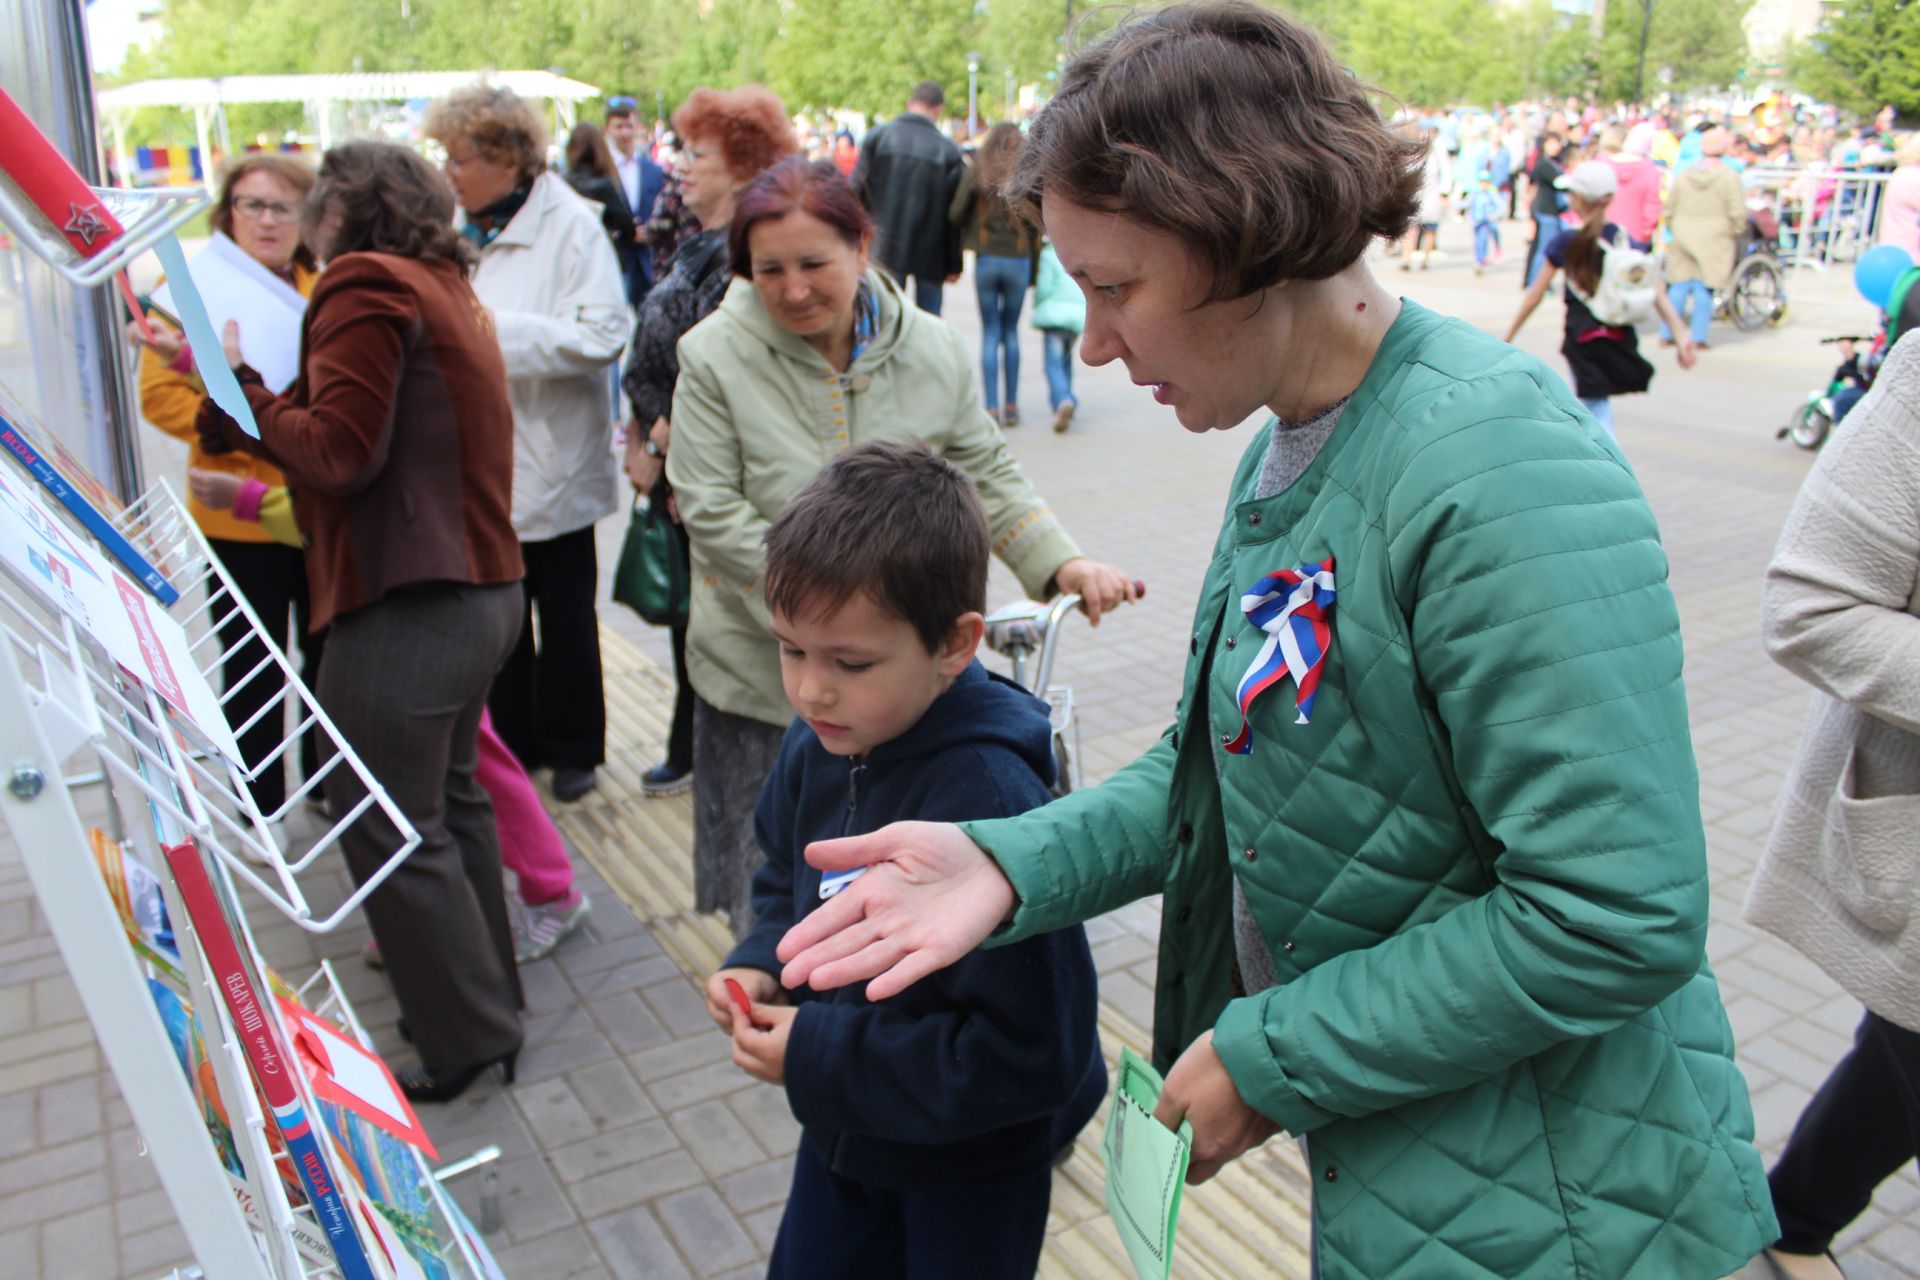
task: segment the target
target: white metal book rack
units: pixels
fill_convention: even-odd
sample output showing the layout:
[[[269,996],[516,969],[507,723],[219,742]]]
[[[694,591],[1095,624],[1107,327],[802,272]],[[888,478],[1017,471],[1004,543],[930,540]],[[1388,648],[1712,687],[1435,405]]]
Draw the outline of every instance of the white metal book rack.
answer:
[[[244,883],[302,929],[323,933],[337,927],[417,847],[418,836],[269,639],[169,487],[163,481],[108,521],[180,591],[171,606],[146,596],[145,605],[183,627],[194,670],[179,675],[219,686],[218,668],[241,645],[222,642],[221,633],[258,641],[265,655],[247,679],[277,679],[285,688],[259,715],[289,727],[273,753],[251,769],[220,754],[216,742],[115,661],[64,608],[58,591],[0,555],[0,805],[60,950],[202,1273],[214,1280],[345,1276],[310,1203],[282,1177],[287,1155],[273,1146],[278,1130],[260,1103],[246,1052],[160,850],[192,840],[199,848],[246,970],[259,993],[272,984],[235,886]],[[153,995],[154,958],[137,950],[91,851],[90,825],[114,828],[126,856],[156,874],[179,955],[177,981],[204,1035],[206,1057],[243,1175],[232,1172],[206,1114],[206,1093],[191,1086]],[[310,729],[330,744],[332,756],[319,773],[345,768],[358,774],[367,797],[306,846],[283,850],[270,826],[321,784],[309,777],[275,814],[259,813],[246,785],[261,768],[277,768]],[[497,1278],[493,1262],[417,1151],[409,1148],[416,1194],[446,1247],[427,1265],[388,1253],[363,1229],[372,1275],[382,1280]],[[336,907],[315,906],[307,887],[350,825],[377,807],[401,838],[377,871]],[[371,1046],[324,962],[318,974],[293,976],[306,1007]],[[373,1220],[366,1188],[356,1188],[298,1070],[308,1118],[350,1207]],[[87,823],[74,789],[96,768],[110,785],[106,813]],[[293,1043],[274,1000],[260,1001],[284,1045]],[[57,516],[73,543],[98,551],[80,524]],[[0,460],[6,478],[44,498],[25,473]]]

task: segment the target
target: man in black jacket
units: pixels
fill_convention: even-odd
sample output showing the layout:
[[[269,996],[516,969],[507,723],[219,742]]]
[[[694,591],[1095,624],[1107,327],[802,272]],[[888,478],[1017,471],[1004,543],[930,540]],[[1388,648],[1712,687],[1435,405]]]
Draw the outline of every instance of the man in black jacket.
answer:
[[[905,113],[867,133],[852,179],[879,227],[877,259],[904,287],[907,276],[914,276],[916,301],[925,311],[940,315],[944,283],[957,283],[963,263],[958,228],[949,225],[947,209],[959,182],[963,163],[958,147],[942,134],[938,126],[944,103],[944,89],[936,82],[924,82],[914,88]]]

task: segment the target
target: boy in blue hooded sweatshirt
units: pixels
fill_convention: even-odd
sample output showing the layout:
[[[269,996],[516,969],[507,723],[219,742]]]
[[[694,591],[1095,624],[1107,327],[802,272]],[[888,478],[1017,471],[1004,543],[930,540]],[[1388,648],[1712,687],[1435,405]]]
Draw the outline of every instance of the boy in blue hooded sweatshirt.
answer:
[[[710,1014],[734,1039],[733,1061],[758,1079],[784,1086],[803,1133],[768,1275],[778,1277],[1030,1278],[1043,1246],[1053,1161],[1097,1109],[1107,1081],[1095,1030],[1096,978],[1085,933],[1078,926],[973,955],[897,997],[870,1004],[857,986],[826,992],[782,990],[774,947],[788,928],[851,878],[824,878],[802,856],[810,841],[872,831],[897,820],[951,821],[1012,815],[1047,802],[1054,769],[1046,704],[979,664],[989,551],[988,523],[970,479],[916,442],[863,444],[831,461],[770,526],[764,595],[780,647],[784,688],[797,713],[755,811],[756,832],[767,859],[752,883],[756,924],[706,986]],[[728,979],[745,991],[749,1013],[727,991]]]

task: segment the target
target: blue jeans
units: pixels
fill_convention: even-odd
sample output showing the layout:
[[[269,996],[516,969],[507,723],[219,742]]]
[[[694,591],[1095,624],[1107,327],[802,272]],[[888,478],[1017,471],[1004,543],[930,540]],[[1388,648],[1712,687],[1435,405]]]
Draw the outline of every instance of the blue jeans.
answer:
[[[1599,398],[1580,398],[1580,402],[1596,420],[1610,438],[1617,440],[1615,429],[1613,412],[1609,398],[1601,397]]]
[[[976,254],[975,280],[982,322],[982,368],[986,409],[997,410],[1002,404],[999,380],[1004,355],[1006,405],[1014,406],[1018,400],[1019,347],[1017,323],[1031,278],[1031,261],[1025,257],[1005,257]]]
[[[1677,315],[1688,322],[1691,337],[1696,344],[1706,343],[1713,310],[1712,291],[1702,280],[1671,282],[1667,287],[1668,298]],[[1672,340],[1673,335],[1664,320],[1660,328],[1662,340]],[[1693,303],[1689,311],[1689,298]]]
[[[1548,246],[1557,235],[1561,227],[1558,215],[1541,215],[1536,212],[1533,216],[1536,228],[1536,237],[1523,282],[1523,288],[1530,287],[1546,263],[1546,251]]]
[[[1078,403],[1072,388],[1072,357],[1079,335],[1067,330],[1046,328],[1043,333],[1045,371],[1048,382],[1050,409],[1057,411],[1063,403]]]
[[[943,301],[944,279],[940,277],[928,278],[914,276],[914,295],[916,304],[923,310],[935,316],[940,315]],[[907,273],[895,271],[891,268],[886,268],[898,285],[905,289]]]
[[[1490,259],[1493,252],[1500,248],[1500,238],[1497,225],[1489,219],[1474,223],[1474,255],[1476,264],[1484,266]]]

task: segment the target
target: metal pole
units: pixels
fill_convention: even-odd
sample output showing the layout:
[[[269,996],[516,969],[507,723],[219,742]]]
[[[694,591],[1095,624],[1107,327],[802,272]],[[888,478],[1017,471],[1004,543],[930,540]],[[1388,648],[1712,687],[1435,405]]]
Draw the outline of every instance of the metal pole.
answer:
[[[1646,57],[1653,7],[1653,0],[1641,0],[1643,15],[1639,44],[1634,89],[1634,103],[1637,107],[1643,103],[1643,85]]]
[[[968,59],[968,139],[974,137],[978,131],[977,102],[977,75],[979,67],[979,54],[969,52]]]
[[[144,489],[133,389],[126,360],[117,358],[125,344],[113,288],[102,285],[84,305],[83,323],[92,328],[92,348],[99,366],[104,404],[95,407],[108,432],[113,480],[123,500],[130,500]],[[64,81],[62,94],[74,145],[69,154],[88,184],[106,185],[95,108],[84,0],[57,0],[59,26],[64,28],[61,44],[67,55],[65,67],[54,74]]]
[[[1011,68],[1005,68],[1004,73],[1004,82],[1005,88],[1004,95],[1003,116],[1011,121],[1015,113],[1015,89],[1014,74]]]

